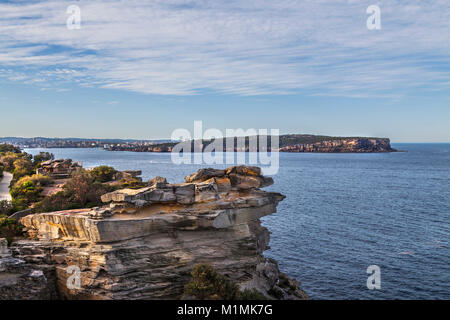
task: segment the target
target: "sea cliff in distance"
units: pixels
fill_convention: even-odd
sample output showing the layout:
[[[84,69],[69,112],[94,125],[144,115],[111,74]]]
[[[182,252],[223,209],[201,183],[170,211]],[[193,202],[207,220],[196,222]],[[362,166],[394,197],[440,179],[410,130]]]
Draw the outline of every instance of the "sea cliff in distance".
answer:
[[[279,146],[275,149],[280,152],[343,153],[362,153],[385,152],[393,152],[398,151],[391,147],[390,139],[386,138],[366,137],[339,137],[303,134],[288,134],[279,136]],[[10,143],[25,148],[97,148],[102,147],[109,151],[155,152],[171,152],[178,141],[164,140],[137,140],[115,139],[93,139],[71,138],[44,138],[40,137],[32,138],[28,138],[7,137],[5,138],[0,138],[0,143]],[[245,144],[240,146],[236,138],[231,148],[227,146],[225,139],[215,140],[220,144],[222,140],[223,150],[227,152],[244,152],[255,151],[250,146],[249,141],[251,137],[245,137]],[[267,138],[267,149],[272,149],[270,136],[257,136],[258,140],[262,137]],[[211,140],[202,140],[201,145],[202,151],[213,141]],[[194,151],[194,141],[191,141],[192,147]]]
[[[390,139],[386,138],[358,137],[339,137],[293,134],[288,135],[279,135],[279,145],[276,149],[271,147],[271,137],[262,136],[252,137],[258,139],[262,137],[266,139],[267,143],[267,150],[272,150],[282,152],[307,153],[305,152],[316,153],[363,153],[386,152],[394,152],[398,151],[390,146]],[[149,145],[141,144],[123,144],[117,145],[111,144],[104,147],[108,150],[116,151],[153,152],[171,152],[178,142],[168,142]],[[233,147],[228,147],[227,143],[225,139],[219,139],[214,143],[222,144],[225,152],[238,152],[261,151],[258,143],[257,149],[251,148],[249,141],[251,137],[245,137],[241,146],[238,142],[238,138],[234,138],[233,143],[229,143]],[[204,141],[201,145],[202,150],[205,150],[212,141]],[[191,150],[195,150],[194,141],[191,141]]]

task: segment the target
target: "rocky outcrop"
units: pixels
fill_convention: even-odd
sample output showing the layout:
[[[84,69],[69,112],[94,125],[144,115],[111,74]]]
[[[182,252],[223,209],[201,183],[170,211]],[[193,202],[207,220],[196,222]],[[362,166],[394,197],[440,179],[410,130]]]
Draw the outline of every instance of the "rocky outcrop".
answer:
[[[112,180],[115,181],[121,180],[124,179],[126,180],[134,178],[141,180],[142,179],[138,177],[142,174],[142,171],[138,170],[127,170],[123,171],[118,171],[113,175]]]
[[[44,175],[49,176],[55,179],[65,179],[69,177],[74,172],[78,170],[82,167],[80,163],[74,162],[70,159],[58,159],[54,160],[49,160],[41,163],[39,167],[36,171],[36,174],[40,174]]]
[[[385,152],[392,152],[397,151],[391,147],[389,139],[367,138],[364,139],[360,138],[350,138],[346,139],[338,139],[326,141],[322,141],[313,143],[295,144],[282,147],[278,150],[281,152],[308,152],[331,153],[362,153]]]
[[[27,263],[23,260],[12,257],[11,253],[7,246],[7,240],[3,238],[0,238],[0,300],[20,300],[18,299],[29,300],[50,299],[51,296],[49,284],[42,270],[32,268],[30,264]]]
[[[53,287],[52,296],[64,299],[176,299],[182,297],[184,285],[190,280],[190,272],[196,264],[207,263],[213,266],[217,271],[244,288],[255,288],[268,298],[287,299],[298,299],[307,297],[299,287],[299,283],[280,272],[276,261],[264,257],[262,252],[268,248],[269,231],[261,225],[259,218],[275,212],[278,203],[285,197],[278,193],[263,191],[259,189],[273,183],[273,179],[262,176],[259,168],[239,166],[224,170],[202,169],[186,178],[183,184],[170,184],[162,178],[153,179],[148,187],[136,190],[125,189],[106,194],[102,198],[104,206],[91,209],[81,209],[29,215],[20,219],[31,239],[16,241],[11,247],[14,258],[25,261],[30,268],[42,271],[46,279],[45,287]],[[75,270],[79,270],[79,287],[70,286]]]

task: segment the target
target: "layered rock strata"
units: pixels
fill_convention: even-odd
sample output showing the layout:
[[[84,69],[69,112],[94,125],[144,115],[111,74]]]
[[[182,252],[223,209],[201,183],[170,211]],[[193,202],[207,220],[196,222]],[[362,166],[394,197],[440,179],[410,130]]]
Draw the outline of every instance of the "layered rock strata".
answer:
[[[7,240],[3,238],[0,238],[0,300],[21,299],[27,300],[36,299],[51,299],[51,294],[49,288],[47,279],[42,270],[33,267],[24,260],[13,257],[7,246]]]
[[[259,189],[273,183],[272,179],[261,175],[260,169],[256,167],[236,166],[224,170],[202,169],[187,177],[183,184],[170,184],[162,178],[153,179],[148,187],[136,190],[125,189],[103,195],[104,206],[91,209],[82,209],[29,215],[20,219],[31,239],[16,241],[11,247],[13,258],[25,261],[30,268],[41,271],[45,278],[43,290],[47,290],[52,298],[69,299],[177,299],[183,296],[184,285],[190,280],[190,272],[196,264],[207,263],[243,288],[254,288],[269,298],[298,299],[307,297],[299,287],[299,283],[280,272],[276,261],[266,258],[261,254],[268,248],[269,231],[261,225],[259,218],[275,212],[278,203],[285,197],[278,193],[263,191]],[[75,282],[78,270],[80,282]]]

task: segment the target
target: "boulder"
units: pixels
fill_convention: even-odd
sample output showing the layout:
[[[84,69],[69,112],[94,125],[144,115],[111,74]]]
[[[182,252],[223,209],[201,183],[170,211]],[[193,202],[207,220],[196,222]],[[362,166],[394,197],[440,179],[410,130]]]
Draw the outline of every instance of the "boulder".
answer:
[[[261,170],[259,167],[251,166],[239,165],[241,166],[233,166],[226,169],[226,174],[228,175],[233,174],[237,174],[247,176],[260,176],[261,174]]]
[[[225,170],[222,170],[210,168],[205,168],[207,169],[201,169],[194,173],[184,178],[186,183],[199,182],[207,180],[214,177],[223,177],[225,174]]]
[[[158,176],[157,176],[152,179],[149,180],[148,183],[149,186],[162,186],[168,184],[166,178]]]

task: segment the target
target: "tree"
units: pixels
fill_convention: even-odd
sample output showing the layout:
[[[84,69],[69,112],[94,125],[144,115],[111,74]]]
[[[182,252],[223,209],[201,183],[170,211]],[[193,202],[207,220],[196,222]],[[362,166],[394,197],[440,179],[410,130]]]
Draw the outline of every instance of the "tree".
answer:
[[[114,175],[117,171],[112,167],[104,165],[96,167],[89,171],[90,174],[96,181],[101,182],[107,182],[112,180]]]
[[[18,155],[10,152],[8,152],[0,156],[0,162],[4,168],[5,171],[13,172],[14,168],[13,162],[20,158],[19,157]]]
[[[20,148],[14,146],[9,144],[3,143],[5,144],[0,144],[0,153],[12,152],[13,153],[21,153],[21,152]]]
[[[13,173],[13,177],[15,181],[16,181],[22,177],[29,175],[33,175],[34,169],[32,162],[28,159],[24,158],[19,158],[13,162],[13,166],[14,168]]]
[[[40,153],[34,156],[33,161],[34,166],[36,167],[41,163],[50,160],[54,160],[54,156],[52,153],[46,152],[40,152]]]
[[[0,163],[4,168],[4,170],[9,172],[13,172],[15,168],[14,163],[17,160],[21,159],[30,163],[32,168],[32,164],[31,162],[32,156],[24,152],[20,153],[7,152],[5,153],[0,153]]]

